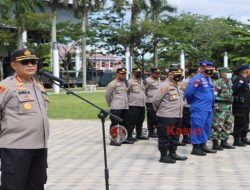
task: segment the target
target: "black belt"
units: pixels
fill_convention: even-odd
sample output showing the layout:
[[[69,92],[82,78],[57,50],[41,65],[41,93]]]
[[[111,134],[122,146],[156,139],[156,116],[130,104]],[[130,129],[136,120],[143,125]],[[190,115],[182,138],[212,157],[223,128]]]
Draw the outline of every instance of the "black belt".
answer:
[[[215,100],[215,103],[219,103],[232,104],[232,101],[220,100]]]

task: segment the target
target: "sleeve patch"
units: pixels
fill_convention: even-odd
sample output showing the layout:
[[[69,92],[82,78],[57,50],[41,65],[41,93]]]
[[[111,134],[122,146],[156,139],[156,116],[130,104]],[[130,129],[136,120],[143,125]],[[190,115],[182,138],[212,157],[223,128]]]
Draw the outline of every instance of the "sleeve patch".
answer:
[[[0,93],[5,93],[7,89],[8,88],[4,85],[0,85]]]
[[[199,86],[200,80],[195,80],[194,83],[194,87],[197,88]]]

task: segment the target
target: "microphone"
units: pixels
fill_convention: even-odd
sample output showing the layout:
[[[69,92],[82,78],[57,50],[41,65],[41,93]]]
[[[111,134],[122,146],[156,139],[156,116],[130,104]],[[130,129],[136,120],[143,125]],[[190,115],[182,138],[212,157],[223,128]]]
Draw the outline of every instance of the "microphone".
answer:
[[[54,81],[58,82],[62,84],[65,84],[65,81],[64,80],[49,73],[45,71],[42,71],[42,70],[38,72],[40,76],[41,75],[42,75]]]

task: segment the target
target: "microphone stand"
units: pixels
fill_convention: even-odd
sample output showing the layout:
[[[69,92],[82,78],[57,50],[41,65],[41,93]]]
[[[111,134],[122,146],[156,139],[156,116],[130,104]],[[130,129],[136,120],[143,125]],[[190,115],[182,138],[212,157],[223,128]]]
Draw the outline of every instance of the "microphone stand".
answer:
[[[96,108],[100,110],[98,117],[101,121],[102,125],[103,141],[104,158],[105,170],[104,168],[105,178],[105,182],[106,190],[109,190],[109,170],[107,164],[107,154],[106,147],[105,130],[105,119],[109,114],[111,118],[118,121],[120,124],[123,120],[121,118],[100,107],[86,99],[80,96],[74,92],[64,87],[63,84],[60,84],[54,81],[51,81],[55,84],[59,86],[65,90],[67,95],[73,95],[86,102]]]

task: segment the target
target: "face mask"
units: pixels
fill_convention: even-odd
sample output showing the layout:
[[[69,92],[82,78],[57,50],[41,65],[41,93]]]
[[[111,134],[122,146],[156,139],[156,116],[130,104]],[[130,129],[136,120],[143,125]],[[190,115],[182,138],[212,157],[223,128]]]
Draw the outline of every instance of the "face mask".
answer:
[[[137,78],[141,78],[141,73],[136,73],[135,76]]]
[[[175,75],[173,78],[174,81],[178,82],[182,80],[183,78],[183,76],[181,75]]]
[[[203,72],[206,73],[208,75],[212,75],[213,74],[213,70],[209,70],[207,69]]]
[[[232,73],[227,73],[226,76],[226,77],[229,81],[232,77]]]

